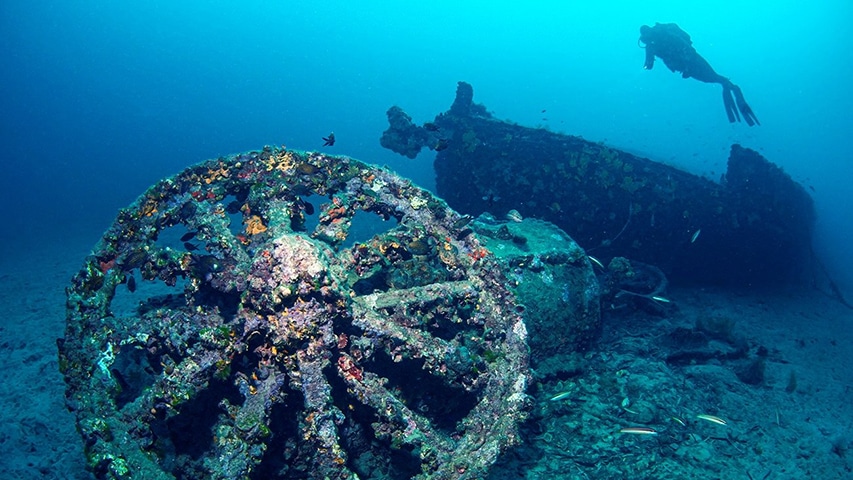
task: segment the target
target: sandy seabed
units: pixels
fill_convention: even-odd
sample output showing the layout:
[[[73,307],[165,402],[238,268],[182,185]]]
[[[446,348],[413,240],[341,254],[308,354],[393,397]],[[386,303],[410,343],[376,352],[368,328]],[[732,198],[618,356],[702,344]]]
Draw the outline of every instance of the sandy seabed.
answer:
[[[784,479],[803,478],[853,478],[853,312],[815,290],[788,290],[783,292],[725,291],[706,289],[675,289],[668,293],[676,307],[664,318],[606,316],[600,341],[580,360],[589,370],[575,378],[562,380],[560,384],[539,384],[535,397],[536,433],[493,473],[495,478],[683,478]],[[0,412],[4,427],[0,432],[0,470],[4,479],[78,479],[93,478],[86,472],[81,440],[74,427],[74,419],[64,406],[64,384],[57,366],[56,338],[63,336],[65,320],[64,289],[94,243],[94,239],[65,239],[52,245],[6,246],[0,258],[0,300],[4,306],[0,329],[0,353],[6,366],[0,387]],[[761,385],[745,385],[725,362],[672,366],[663,361],[658,345],[662,337],[679,326],[691,329],[702,314],[734,319],[736,332],[751,344],[767,348],[765,379]],[[665,446],[650,436],[617,434],[619,428],[632,425],[632,406],[661,401],[688,424],[678,440]],[[622,409],[623,396],[617,391],[607,392],[600,379],[616,374],[637,380],[631,405]],[[715,425],[695,420],[697,413],[712,413],[726,418],[728,424],[722,432]],[[606,460],[595,465],[570,452],[578,445]],[[557,403],[548,400],[560,388],[568,388],[573,393]],[[796,378],[796,390],[788,389],[792,371]],[[665,427],[671,438],[679,424]],[[656,421],[665,421],[666,414],[658,414]]]

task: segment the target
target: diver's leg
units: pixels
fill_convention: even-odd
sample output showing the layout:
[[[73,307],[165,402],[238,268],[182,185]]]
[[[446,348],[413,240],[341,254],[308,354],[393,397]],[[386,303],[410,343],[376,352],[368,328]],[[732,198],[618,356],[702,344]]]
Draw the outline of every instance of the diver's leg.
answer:
[[[728,79],[718,74],[704,58],[694,51],[694,52],[685,63],[683,78],[692,78],[705,83],[719,83],[725,86],[725,82],[728,82]]]

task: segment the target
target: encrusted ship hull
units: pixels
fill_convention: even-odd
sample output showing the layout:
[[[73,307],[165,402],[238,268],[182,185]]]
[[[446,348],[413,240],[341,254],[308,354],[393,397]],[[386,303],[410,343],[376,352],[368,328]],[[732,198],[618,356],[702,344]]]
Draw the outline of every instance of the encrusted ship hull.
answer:
[[[424,126],[416,126],[402,110],[394,106],[388,112],[390,127],[383,135],[382,145],[413,159],[423,146],[437,151],[435,164],[437,193],[460,212],[476,215],[487,211],[499,216],[514,208],[524,216],[544,219],[558,225],[590,253],[606,260],[619,255],[659,266],[675,281],[704,284],[764,284],[796,279],[810,259],[810,244],[814,219],[813,201],[804,189],[780,169],[752,150],[733,144],[724,181],[718,183],[636,155],[577,137],[495,120],[482,105],[474,104],[471,86],[461,82],[452,107]]]

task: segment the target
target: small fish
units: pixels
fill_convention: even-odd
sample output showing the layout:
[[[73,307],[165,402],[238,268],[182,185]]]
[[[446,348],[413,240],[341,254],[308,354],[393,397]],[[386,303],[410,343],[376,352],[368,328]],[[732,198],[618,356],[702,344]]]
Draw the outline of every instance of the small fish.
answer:
[[[131,253],[126,257],[123,263],[123,267],[127,270],[131,270],[134,268],[141,267],[147,260],[147,252],[143,250],[139,250]]]
[[[442,151],[448,148],[449,146],[449,141],[448,139],[441,138],[440,137],[433,148],[436,151]]]
[[[186,250],[191,252],[194,251],[198,250],[198,247],[195,245],[189,242],[184,242],[184,246]]]
[[[439,126],[432,122],[427,122],[423,124],[424,129],[428,131],[435,132],[439,130],[440,128]]]
[[[481,197],[481,199],[487,203],[489,207],[493,206],[494,203],[500,200],[500,197],[496,195],[493,193],[489,192],[488,194]]]
[[[561,400],[566,398],[570,396],[572,392],[566,391],[559,393],[550,398],[549,401],[553,401],[552,402]]]
[[[226,207],[226,212],[230,214],[235,214],[241,211],[243,204],[244,203],[237,200],[235,200],[227,204]]]
[[[670,303],[672,302],[668,299],[664,297],[660,296],[653,296],[649,298],[653,299],[652,300],[664,303]]]
[[[600,268],[600,269],[605,270],[605,268],[602,262],[595,257],[590,255],[587,256],[591,263],[592,263]]]
[[[462,229],[458,234],[457,232],[456,238],[457,240],[461,240],[463,239],[472,233],[473,233],[473,229],[467,227]]]
[[[684,427],[686,427],[686,423],[684,420],[677,416],[671,416],[670,418],[675,422],[679,424]]]
[[[470,223],[473,218],[471,215],[466,214],[464,215],[463,215],[457,220],[453,223],[453,228],[457,229],[461,229],[463,228]]]
[[[693,243],[697,240],[701,232],[701,229],[697,229],[693,234],[691,238],[690,242]]]
[[[180,239],[181,242],[186,242],[194,238],[198,232],[196,231],[189,231],[183,235]]]
[[[211,275],[222,271],[224,267],[219,260],[211,255],[205,255],[189,254],[192,255],[189,265],[189,272],[195,276],[208,280]]]
[[[319,171],[318,167],[309,163],[301,163],[296,166],[296,170],[301,174],[308,175],[313,175]]]
[[[415,255],[425,255],[430,253],[431,249],[430,245],[426,240],[422,239],[414,239],[407,244],[407,245],[410,252]]]
[[[327,136],[329,137],[323,137],[324,145],[322,146],[334,146],[335,142],[336,141],[334,132],[332,132]]]
[[[619,430],[619,433],[629,434],[646,435],[656,435],[659,433],[652,428],[646,427],[627,427]]]
[[[126,277],[126,281],[128,290],[132,293],[136,291],[136,284],[135,277],[132,275],[127,275]]]
[[[512,209],[507,212],[506,216],[507,220],[518,223],[523,221],[523,218],[521,214],[516,210]]]
[[[306,201],[302,199],[299,199],[301,206],[305,213],[309,215],[313,215],[315,211],[314,207],[311,203]]]
[[[697,414],[696,418],[720,425],[727,425],[727,421],[719,417],[713,415],[703,414]]]

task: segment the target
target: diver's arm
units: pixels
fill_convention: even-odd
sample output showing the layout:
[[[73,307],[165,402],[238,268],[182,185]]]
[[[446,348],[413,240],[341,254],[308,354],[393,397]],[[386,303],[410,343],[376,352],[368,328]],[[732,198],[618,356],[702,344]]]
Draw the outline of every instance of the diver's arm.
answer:
[[[648,70],[652,69],[654,65],[655,57],[652,47],[648,44],[645,48],[646,55],[645,56],[645,60],[644,69]]]

